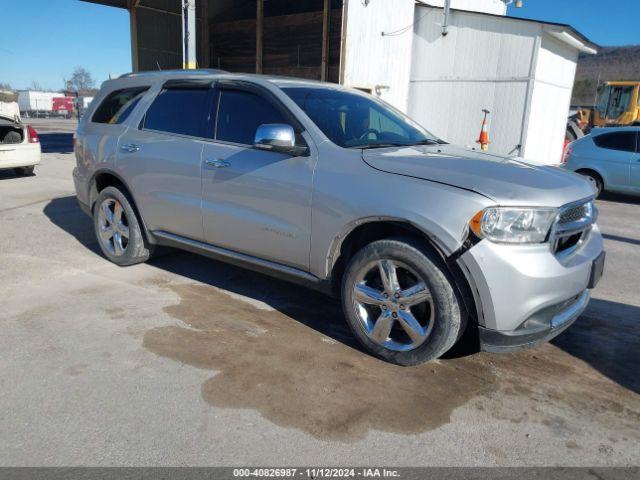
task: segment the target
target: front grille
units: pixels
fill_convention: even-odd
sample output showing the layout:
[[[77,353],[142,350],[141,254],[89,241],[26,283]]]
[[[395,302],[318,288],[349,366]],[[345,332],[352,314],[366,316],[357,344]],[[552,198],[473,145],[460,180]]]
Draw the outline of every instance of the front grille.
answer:
[[[579,221],[587,216],[587,205],[583,204],[578,206],[572,207],[566,210],[561,213],[558,222],[560,224],[566,224],[575,222]]]
[[[587,201],[577,205],[570,205],[561,209],[556,222],[553,227],[552,234],[552,249],[555,254],[559,256],[566,256],[577,250],[583,240],[588,234],[596,218],[596,211],[591,201]]]

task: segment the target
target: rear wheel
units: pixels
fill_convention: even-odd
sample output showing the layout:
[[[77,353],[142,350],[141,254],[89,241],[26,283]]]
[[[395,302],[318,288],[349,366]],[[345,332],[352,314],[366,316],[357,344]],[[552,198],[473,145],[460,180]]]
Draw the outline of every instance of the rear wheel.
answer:
[[[342,287],[342,299],[345,316],[354,335],[371,353],[387,361],[401,365],[415,365],[440,357],[454,345],[464,326],[464,314],[452,283],[438,257],[411,238],[393,238],[373,242],[360,250],[349,263],[345,272]]]
[[[16,175],[23,176],[29,176],[34,175],[35,166],[28,166],[26,167],[20,167],[13,169],[16,174]]]
[[[151,246],[147,243],[131,203],[125,194],[115,187],[111,186],[103,189],[100,193],[96,201],[93,212],[95,233],[101,249],[105,256],[114,263],[121,266],[132,265],[146,261],[151,256]]]

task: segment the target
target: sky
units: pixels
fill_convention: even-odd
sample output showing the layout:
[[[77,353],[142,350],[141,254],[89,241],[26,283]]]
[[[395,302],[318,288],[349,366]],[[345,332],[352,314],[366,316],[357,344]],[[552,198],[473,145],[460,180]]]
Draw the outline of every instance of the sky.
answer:
[[[1,7],[0,50],[0,83],[8,83],[15,89],[28,88],[34,80],[44,88],[56,90],[63,88],[63,76],[70,77],[75,67],[82,66],[90,71],[98,86],[112,74],[116,76],[131,71],[129,16],[127,10],[102,6],[75,0],[22,0],[16,1],[0,0]],[[11,9],[5,3],[12,3]]]
[[[57,90],[63,87],[63,77],[70,75],[76,66],[85,67],[91,72],[98,86],[111,75],[115,76],[131,70],[129,19],[127,10],[101,6],[74,0],[22,0],[12,3],[12,8],[2,8],[2,27],[0,31],[0,83],[8,83],[14,88],[29,88],[34,81],[44,88]],[[509,15],[514,16],[570,24],[594,42],[602,46],[634,44],[640,44],[640,0],[524,0],[524,7],[520,9],[509,7]],[[10,0],[0,0],[3,4]]]
[[[523,0],[523,8],[515,8],[512,4],[508,9],[509,16],[569,24],[575,28],[593,42],[601,46],[640,45],[640,0]]]

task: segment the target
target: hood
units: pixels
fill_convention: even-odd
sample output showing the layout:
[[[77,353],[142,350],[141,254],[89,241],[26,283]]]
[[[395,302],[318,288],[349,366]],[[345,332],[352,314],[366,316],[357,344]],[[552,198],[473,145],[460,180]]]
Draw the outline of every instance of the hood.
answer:
[[[538,206],[558,207],[565,204],[593,196],[595,192],[592,186],[579,175],[552,166],[538,165],[519,159],[488,154],[450,145],[395,147],[388,148],[363,150],[363,160],[372,167],[385,172],[433,181],[472,191],[487,197],[504,206]]]

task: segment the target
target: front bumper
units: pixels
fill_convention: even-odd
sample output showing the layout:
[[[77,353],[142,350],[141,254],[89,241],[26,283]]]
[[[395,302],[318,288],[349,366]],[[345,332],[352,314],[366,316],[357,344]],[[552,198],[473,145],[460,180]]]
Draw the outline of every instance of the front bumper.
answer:
[[[526,329],[526,328],[513,331],[500,331],[479,327],[479,332],[480,346],[483,351],[501,353],[514,351],[535,346],[549,341],[561,333],[574,323],[586,308],[588,304],[590,296],[589,290],[585,290],[584,292],[568,302],[562,308],[558,308],[557,312],[550,317],[550,327]]]
[[[593,225],[580,246],[572,255],[564,258],[554,255],[548,244],[534,245],[502,245],[483,240],[463,254],[458,261],[470,280],[477,307],[481,345],[484,350],[501,351],[534,345],[548,340],[559,334],[576,320],[586,307],[589,299],[589,290],[592,286],[593,263],[603,255],[603,240],[597,225]]]

